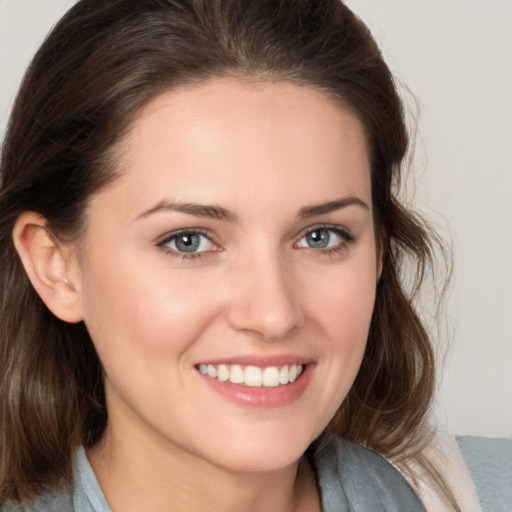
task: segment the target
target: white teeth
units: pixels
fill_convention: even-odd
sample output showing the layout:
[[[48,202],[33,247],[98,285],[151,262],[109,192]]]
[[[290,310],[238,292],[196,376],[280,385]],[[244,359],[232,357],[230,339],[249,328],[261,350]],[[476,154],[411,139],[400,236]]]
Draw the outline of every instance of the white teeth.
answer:
[[[229,381],[233,383],[240,384],[244,382],[244,372],[242,369],[239,365],[232,365],[230,369],[230,374]]]
[[[245,370],[245,385],[253,387],[258,387],[262,385],[262,372],[260,368],[253,366],[247,366]]]
[[[263,386],[268,387],[275,387],[279,385],[279,369],[276,367],[266,367],[263,372]]]
[[[226,381],[229,379],[229,375],[230,375],[228,367],[222,364],[218,366],[217,371],[217,377],[219,381]]]
[[[279,383],[283,385],[288,383],[289,381],[289,368],[288,366],[284,366],[280,369],[279,376]]]
[[[280,385],[286,385],[295,381],[302,373],[304,369],[304,365],[296,364],[279,366],[273,366],[262,368],[255,366],[246,366],[244,370],[240,365],[231,365],[221,364],[217,365],[207,364],[200,364],[198,367],[200,373],[211,378],[217,379],[222,382],[229,381],[235,384],[241,384],[251,387],[276,387]]]

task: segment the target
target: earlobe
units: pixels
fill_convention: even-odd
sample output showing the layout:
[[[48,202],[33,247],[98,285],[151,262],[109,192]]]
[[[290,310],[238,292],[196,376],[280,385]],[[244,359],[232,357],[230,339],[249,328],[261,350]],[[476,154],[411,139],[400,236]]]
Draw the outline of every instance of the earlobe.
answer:
[[[34,212],[25,212],[18,217],[12,233],[14,244],[27,274],[34,288],[47,307],[61,320],[74,323],[82,320],[81,297],[79,283],[79,274],[75,256],[70,245],[58,241],[50,232],[45,218]]]

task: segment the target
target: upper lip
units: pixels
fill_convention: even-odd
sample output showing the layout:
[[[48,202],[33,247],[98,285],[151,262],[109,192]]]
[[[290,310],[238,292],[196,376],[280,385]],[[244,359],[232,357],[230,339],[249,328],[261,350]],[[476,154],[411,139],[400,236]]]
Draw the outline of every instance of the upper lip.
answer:
[[[222,358],[211,359],[200,361],[196,364],[217,365],[223,364],[228,365],[233,365],[250,366],[263,367],[280,366],[298,364],[304,365],[315,361],[310,357],[288,354],[283,354],[281,355],[267,356],[245,355]]]

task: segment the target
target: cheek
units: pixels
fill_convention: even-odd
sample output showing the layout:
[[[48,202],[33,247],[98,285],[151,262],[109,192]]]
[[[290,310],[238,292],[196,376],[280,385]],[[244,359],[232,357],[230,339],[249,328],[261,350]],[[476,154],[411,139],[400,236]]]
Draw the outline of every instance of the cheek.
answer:
[[[329,333],[328,337],[334,345],[359,346],[365,343],[373,311],[375,299],[377,282],[376,260],[371,253],[365,258],[357,259],[332,271],[332,275],[327,273],[323,276],[322,282],[317,281],[315,287],[316,293],[312,294],[313,298],[311,303],[316,312],[313,316],[320,319],[323,327]]]
[[[343,393],[347,393],[359,370],[366,346],[373,309],[373,295],[370,290],[365,300],[352,298],[352,296],[344,294],[328,304],[324,310],[324,326],[325,338],[329,340],[329,349],[331,356],[330,380],[335,383],[340,382]]]
[[[321,282],[317,281],[315,290],[325,290],[310,295],[310,306],[311,318],[316,319],[320,335],[320,343],[324,343],[329,355],[322,370],[326,376],[325,401],[329,401],[333,413],[338,408],[348,392],[359,370],[364,353],[374,307],[377,279],[375,259],[369,258],[350,265],[340,266],[331,276],[325,275]]]
[[[313,383],[310,390],[310,399],[315,411],[314,415],[310,416],[312,439],[319,435],[333,418],[350,390],[359,370],[364,353],[375,300],[376,271],[371,262],[367,265],[342,265],[321,276],[318,272],[314,283],[309,279],[302,290],[309,290],[307,304],[309,324],[307,331],[315,342],[317,353],[321,355],[318,360]]]
[[[118,365],[125,364],[132,366],[145,365],[149,368],[164,362],[160,355],[172,355],[177,358],[199,337],[205,326],[211,322],[218,309],[214,295],[204,288],[201,278],[170,274],[152,265],[139,264],[133,265],[118,263],[114,268],[107,265],[100,265],[90,273],[89,284],[85,290],[86,304],[85,321],[106,370],[112,364]]]

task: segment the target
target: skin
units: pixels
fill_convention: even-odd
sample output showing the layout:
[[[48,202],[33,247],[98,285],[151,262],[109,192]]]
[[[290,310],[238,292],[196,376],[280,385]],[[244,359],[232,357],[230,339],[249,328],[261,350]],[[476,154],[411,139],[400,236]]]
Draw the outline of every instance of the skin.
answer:
[[[109,421],[104,441],[87,454],[112,510],[182,510],[253,511],[320,510],[319,492],[312,469],[300,458],[308,446],[324,430],[350,389],[362,360],[374,302],[379,269],[373,221],[368,151],[362,125],[354,115],[317,90],[287,83],[250,83],[219,78],[195,87],[172,90],[151,101],[139,114],[119,151],[120,178],[90,200],[86,234],[66,261],[66,283],[77,297],[73,320],[84,319],[103,364]],[[200,362],[244,356],[273,356],[287,354],[309,359],[312,369],[308,386],[298,399],[281,407],[257,407],[236,403],[214,391],[196,369]],[[161,243],[178,229],[201,230],[201,250],[192,258],[182,257],[173,241]],[[227,211],[226,218],[214,218],[169,208],[169,204],[213,205]],[[327,248],[311,248],[306,234],[317,228],[331,238]],[[350,204],[339,204],[326,213],[309,208],[348,199]]]

